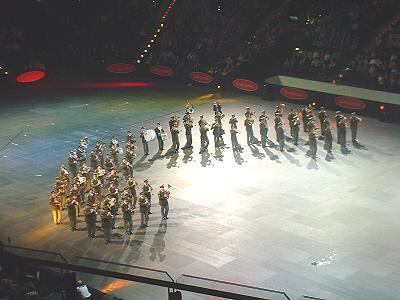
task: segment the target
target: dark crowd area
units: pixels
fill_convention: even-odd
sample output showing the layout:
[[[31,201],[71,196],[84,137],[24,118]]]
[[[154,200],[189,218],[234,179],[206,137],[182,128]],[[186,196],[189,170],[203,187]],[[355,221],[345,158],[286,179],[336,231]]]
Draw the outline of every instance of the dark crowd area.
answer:
[[[306,0],[300,4],[294,0],[277,1],[269,0],[193,0],[177,1],[165,19],[160,19],[172,1],[160,0],[18,0],[12,1],[0,0],[0,15],[3,25],[0,30],[0,74],[6,70],[16,73],[26,70],[51,70],[57,68],[65,70],[78,70],[83,67],[102,66],[116,62],[150,65],[161,64],[170,66],[178,73],[186,74],[191,71],[201,71],[220,76],[239,75],[245,67],[254,69],[254,74],[281,74],[329,82],[342,83],[396,92],[400,91],[399,61],[400,27],[400,1],[392,0],[355,1],[337,0]],[[143,52],[152,38],[152,47]],[[262,70],[267,65],[272,67],[268,70]]]

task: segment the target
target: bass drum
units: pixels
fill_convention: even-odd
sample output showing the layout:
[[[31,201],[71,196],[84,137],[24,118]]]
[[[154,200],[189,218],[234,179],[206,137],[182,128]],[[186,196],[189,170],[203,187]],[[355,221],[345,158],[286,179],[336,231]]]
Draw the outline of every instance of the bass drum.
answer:
[[[148,142],[152,141],[156,139],[156,133],[153,129],[149,129],[145,131],[144,136],[144,140],[145,138],[146,142]]]

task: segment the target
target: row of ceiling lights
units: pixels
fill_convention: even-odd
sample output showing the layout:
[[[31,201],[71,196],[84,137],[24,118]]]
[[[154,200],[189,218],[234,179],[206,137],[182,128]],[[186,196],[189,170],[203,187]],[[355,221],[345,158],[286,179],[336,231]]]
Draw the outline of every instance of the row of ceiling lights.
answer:
[[[145,49],[144,48],[142,52],[140,55],[137,59],[137,63],[140,64],[145,57],[149,52],[149,51],[152,46],[152,45],[164,26],[164,22],[165,22],[167,17],[174,6],[177,0],[172,0],[171,2],[163,14],[161,18],[159,26],[157,26],[157,28],[149,41]]]

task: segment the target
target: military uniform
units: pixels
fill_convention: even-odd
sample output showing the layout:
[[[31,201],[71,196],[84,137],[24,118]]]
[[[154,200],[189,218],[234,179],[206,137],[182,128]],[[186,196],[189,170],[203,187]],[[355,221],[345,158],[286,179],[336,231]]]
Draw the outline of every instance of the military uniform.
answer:
[[[136,206],[137,197],[136,188],[137,184],[133,177],[129,177],[126,183],[128,188],[131,195],[132,201],[132,205],[134,209]]]
[[[85,220],[87,227],[88,236],[89,238],[93,238],[95,237],[96,227],[96,210],[92,207],[89,206],[85,208]]]
[[[267,122],[268,116],[265,115],[265,111],[264,110],[259,118],[259,124],[261,140],[261,144],[264,149],[266,147],[266,143],[268,139],[267,135],[268,133],[268,124]]]
[[[321,134],[322,137],[324,137],[324,120],[327,119],[328,115],[327,117],[327,113],[324,108],[325,107],[320,107],[320,109],[318,113],[318,118],[320,122]]]
[[[68,214],[70,222],[71,231],[75,231],[76,229],[76,213],[77,215],[76,207],[78,204],[78,203],[74,197],[69,197],[69,199],[67,201],[67,206]]]
[[[147,199],[149,203],[149,207],[148,212],[149,214],[153,214],[151,212],[151,193],[153,189],[151,185],[148,182],[148,180],[146,180],[145,179],[144,184],[142,188],[142,191],[144,195]]]
[[[335,114],[335,119],[337,131],[337,143],[340,144],[341,142],[341,135],[340,137],[341,132],[339,126],[340,121],[345,117],[340,113],[342,112],[338,111]]]
[[[105,144],[101,141],[97,141],[96,144],[95,151],[98,157],[99,163],[100,166],[104,168],[104,150]]]
[[[93,151],[92,149],[90,156],[89,156],[91,164],[91,168],[93,172],[94,172],[94,171],[97,167],[99,164],[99,159],[97,154],[94,149]]]
[[[145,131],[144,127],[141,128],[140,137],[143,145],[144,155],[149,155],[149,150],[148,143],[145,138]]]
[[[281,152],[284,151],[285,138],[284,131],[282,124],[279,124],[276,129],[277,139],[277,141],[279,145],[279,149]]]
[[[171,133],[172,147],[172,151],[175,152],[179,152],[180,143],[179,138],[179,130],[178,126],[173,126],[171,129]]]
[[[133,175],[133,166],[124,158],[121,163],[121,166],[122,172],[126,180],[127,180],[128,177]]]
[[[290,136],[293,137],[293,121],[296,117],[296,113],[295,113],[292,108],[291,111],[288,116],[288,118],[290,129]]]
[[[339,143],[341,147],[341,151],[346,150],[347,136],[346,122],[346,118],[344,116],[339,122],[339,128],[338,126],[339,133],[338,133],[340,138],[339,139]]]
[[[139,207],[140,205],[141,223],[141,227],[148,227],[149,215],[149,210],[150,204],[148,200],[144,194],[142,193],[141,193],[138,199]]]
[[[105,166],[107,173],[113,168],[115,168],[115,165],[113,160],[110,154],[107,154],[106,157],[105,162]]]
[[[132,234],[133,226],[132,216],[133,214],[133,209],[130,203],[126,200],[125,199],[121,207],[123,214],[124,225],[125,231],[128,234]]]
[[[352,138],[352,143],[357,143],[357,137],[358,125],[362,120],[361,118],[357,116],[355,112],[354,111],[351,115],[350,120],[350,126]]]
[[[211,128],[213,132],[214,139],[214,143],[215,147],[219,147],[221,144],[221,135],[220,124],[217,122],[216,122],[212,124]]]
[[[60,224],[61,222],[61,204],[59,200],[58,195],[54,190],[51,194],[49,202],[52,208],[52,212],[53,218],[55,224]]]
[[[208,126],[208,123],[201,117],[198,123],[199,125],[200,134],[201,144],[201,148],[200,153],[207,151],[209,143],[207,132],[209,130],[207,126]]]
[[[181,149],[191,149],[192,147],[192,133],[193,123],[193,119],[190,114],[190,113],[187,112],[183,118],[183,121],[185,129],[186,143],[184,147]]]
[[[168,219],[169,205],[168,201],[170,194],[170,192],[169,191],[164,189],[164,185],[162,185],[160,191],[158,192],[159,204],[161,208],[161,215],[163,220],[164,220]]]
[[[314,159],[316,159],[317,149],[317,134],[316,130],[310,130],[309,135],[309,144],[311,152],[311,157]]]
[[[293,141],[294,145],[298,145],[299,137],[300,125],[300,121],[298,117],[295,117],[292,121],[292,125]]]
[[[112,237],[112,224],[114,216],[113,216],[108,208],[104,208],[101,213],[100,215],[104,234],[104,238],[106,242],[107,243],[109,243],[111,241]]]
[[[155,131],[158,143],[159,149],[160,151],[164,149],[164,142],[162,138],[162,133],[164,133],[164,130],[160,124],[161,123],[157,123],[157,128],[156,126]]]
[[[331,154],[332,148],[332,143],[333,139],[332,134],[330,127],[327,127],[325,131],[324,148],[329,154]]]
[[[257,141],[254,136],[253,128],[252,126],[254,122],[254,120],[250,118],[246,118],[244,122],[244,125],[246,129],[247,140],[247,144],[249,145],[257,142]]]
[[[77,156],[75,152],[71,151],[68,157],[68,162],[70,171],[73,177],[74,176],[77,174],[77,164],[78,160]]]
[[[309,111],[310,110],[306,107],[304,107],[301,109],[301,113],[303,125],[303,131],[306,132],[307,132],[307,122]]]

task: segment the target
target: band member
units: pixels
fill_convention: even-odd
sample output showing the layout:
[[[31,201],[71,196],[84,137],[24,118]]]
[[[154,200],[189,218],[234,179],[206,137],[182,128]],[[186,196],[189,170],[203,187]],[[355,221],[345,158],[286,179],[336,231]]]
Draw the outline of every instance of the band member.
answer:
[[[179,129],[177,125],[177,123],[175,123],[173,127],[171,129],[172,148],[172,152],[176,153],[179,152],[180,143],[179,140]]]
[[[92,188],[88,191],[87,198],[87,205],[94,205],[96,204],[96,200],[98,197],[97,198],[95,192],[93,188]]]
[[[103,169],[104,167],[104,153],[105,143],[101,141],[98,141],[96,142],[95,151],[97,154],[99,162],[99,166],[100,164]]]
[[[194,106],[189,102],[188,101],[185,107],[186,111],[186,114],[193,114],[194,112]]]
[[[145,156],[149,155],[149,150],[148,143],[145,138],[145,133],[146,131],[144,127],[141,127],[140,136],[143,146],[144,154]]]
[[[213,132],[214,140],[214,144],[216,148],[220,146],[221,146],[221,134],[220,125],[216,119],[215,122],[211,125],[211,129]]]
[[[324,139],[325,137],[325,133],[327,129],[328,128],[330,127],[330,123],[328,118],[326,117],[322,122],[321,127],[322,125],[321,130],[321,135],[320,139]]]
[[[110,196],[110,199],[108,207],[109,207],[110,211],[111,215],[112,213],[113,218],[111,219],[112,229],[115,229],[115,223],[116,219],[115,217],[118,213],[117,214],[118,210],[117,199],[113,198],[115,197]]]
[[[60,168],[60,174],[59,172],[60,177],[66,186],[67,184],[68,186],[68,184],[70,180],[70,178],[69,178],[71,174],[64,165],[61,165]]]
[[[110,183],[110,186],[109,187],[107,196],[111,198],[114,198],[118,203],[119,197],[119,191],[117,187],[116,187],[114,183]]]
[[[341,144],[341,135],[340,137],[341,132],[339,126],[340,121],[344,118],[344,115],[340,112],[342,111],[336,111],[335,116],[336,125],[337,131],[337,143],[340,144]]]
[[[121,162],[121,167],[120,167],[125,178],[127,180],[129,176],[133,175],[133,167],[131,163],[129,162],[124,158],[123,159]]]
[[[95,150],[91,150],[90,156],[89,157],[91,165],[91,170],[94,171],[100,163],[100,161],[97,154]]]
[[[75,231],[76,229],[76,219],[77,211],[76,209],[79,204],[76,199],[75,197],[68,197],[67,204],[66,202],[70,223],[71,231]]]
[[[246,120],[248,118],[252,118],[255,113],[254,111],[251,111],[249,107],[246,107],[245,112],[245,116]]]
[[[79,165],[82,165],[85,161],[86,163],[86,147],[85,147],[81,144],[77,147],[76,151],[77,159],[79,163]]]
[[[135,149],[136,151],[136,146],[132,144],[126,144],[125,151],[125,157],[127,161],[131,164],[133,164],[133,162],[136,156]]]
[[[155,129],[157,139],[159,147],[159,149],[160,151],[164,149],[164,142],[162,138],[162,133],[164,133],[164,130],[160,123],[157,123],[157,125]]]
[[[110,154],[107,154],[106,156],[105,163],[105,167],[108,174],[112,168],[116,168],[115,167],[114,161]]]
[[[59,177],[56,177],[56,180],[54,189],[58,195],[58,198],[60,202],[61,208],[62,211],[65,207],[66,203],[67,186],[67,183]]]
[[[114,186],[118,187],[119,186],[119,182],[118,180],[119,176],[116,169],[115,168],[111,168],[110,171],[107,176],[108,184],[109,187],[113,185]]]
[[[97,177],[100,181],[102,186],[104,187],[104,180],[105,172],[106,172],[104,168],[100,165],[96,168],[96,169],[94,173],[98,174],[97,175]]]
[[[100,215],[104,234],[104,238],[106,242],[106,244],[110,242],[112,238],[112,221],[114,217],[111,213],[109,208],[108,207],[104,207]]]
[[[311,129],[309,133],[309,144],[310,148],[311,156],[313,159],[316,159],[317,149],[317,140],[318,134],[316,129]]]
[[[284,114],[284,108],[287,106],[283,103],[280,103],[280,104],[276,106],[275,110],[275,114],[280,114],[278,115],[282,118]]]
[[[148,227],[149,213],[149,208],[151,205],[149,201],[143,192],[140,192],[139,199],[138,197],[138,201],[140,208],[141,220],[141,224],[140,226],[141,228]]]
[[[136,139],[130,130],[127,133],[127,135],[125,139],[126,143],[129,144],[134,144],[136,143]]]
[[[118,142],[116,144],[115,141],[117,140],[113,139],[114,143],[113,141],[110,145],[110,154],[113,160],[115,166],[118,166],[119,162],[119,152],[120,150]]]
[[[288,121],[290,128],[290,136],[293,137],[293,120],[296,116],[296,114],[292,108],[290,112],[288,115]]]
[[[231,135],[232,149],[234,152],[243,150],[243,149],[239,143],[237,138],[238,130],[237,128],[232,127],[230,131]]]
[[[235,114],[232,114],[232,116],[229,121],[230,126],[231,124],[231,129],[233,128],[237,129],[237,125],[238,121],[236,117],[235,118]]]
[[[223,136],[225,133],[225,132],[222,127],[222,120],[225,116],[222,112],[218,111],[215,114],[215,122],[218,123],[218,133],[217,131],[219,138],[219,146],[225,146],[225,144],[223,140]]]
[[[331,130],[329,126],[328,126],[325,131],[324,134],[325,138],[324,139],[324,149],[330,154],[332,154],[332,143],[333,139]]]
[[[137,195],[136,190],[136,186],[138,185],[134,179],[134,177],[133,176],[129,176],[126,182],[126,184],[131,195],[132,200],[132,204],[133,208],[136,208]]]
[[[267,135],[268,133],[268,125],[267,120],[270,118],[266,115],[266,111],[264,110],[263,110],[259,118],[259,124],[261,140],[261,144],[264,149],[266,147],[266,143],[268,139]]]
[[[283,124],[283,122],[281,114],[279,112],[275,112],[274,125],[275,123],[275,131],[279,125],[280,124],[284,125]]]
[[[325,118],[326,120],[328,116],[326,111],[324,107],[320,107],[318,114],[318,118],[320,122],[321,133],[320,137],[324,137],[323,131],[324,129],[323,125]]]
[[[58,225],[59,224],[61,224],[61,204],[57,193],[55,192],[57,191],[52,191],[50,197],[49,204],[50,204],[52,208],[52,212],[54,223]]]
[[[90,167],[85,163],[83,163],[80,168],[78,173],[80,172],[83,177],[85,177],[87,183],[88,181],[89,183],[89,177],[90,177],[89,175],[91,171]]]
[[[199,123],[198,121],[200,133],[201,145],[200,153],[207,151],[209,143],[207,132],[209,129],[208,127],[209,125],[205,120],[203,116],[202,114],[200,117]]]
[[[353,112],[351,113],[350,122],[350,127],[351,131],[352,141],[353,144],[358,143],[357,138],[358,125],[362,120],[361,118],[357,116],[355,112]]]
[[[125,198],[123,202],[121,207],[123,215],[124,225],[125,230],[126,234],[133,234],[133,223],[132,218],[134,211],[132,207],[127,198]]]
[[[184,128],[185,126],[186,143],[184,147],[181,148],[183,149],[192,149],[192,133],[193,123],[194,121],[190,113],[188,112],[187,111],[185,115],[183,118]]]
[[[173,116],[171,116],[169,121],[169,125],[170,131],[171,131],[173,127],[179,127],[179,117],[175,115]]]
[[[92,206],[87,206],[85,209],[85,220],[87,227],[88,237],[90,238],[94,238],[97,236],[95,235],[96,229],[96,217],[97,213],[94,207]]]
[[[160,191],[158,193],[159,202],[161,209],[161,215],[163,220],[164,220],[168,219],[169,205],[168,200],[170,196],[170,193],[169,188],[171,187],[168,183],[168,188],[165,188],[165,185],[161,185],[160,187]]]
[[[294,145],[298,145],[299,138],[300,126],[300,121],[299,117],[296,116],[292,121],[293,135],[293,141]]]
[[[215,115],[220,114],[222,114],[222,107],[220,103],[216,101],[214,101],[213,104],[213,110],[215,114]]]
[[[284,150],[285,138],[283,126],[283,123],[279,123],[276,129],[277,139],[277,141],[279,145],[279,149],[282,153]]]
[[[341,152],[348,151],[348,150],[346,146],[347,142],[347,134],[346,117],[344,117],[339,121],[339,125],[338,129],[340,138],[339,142],[341,147]]]
[[[307,132],[307,118],[309,113],[309,109],[308,108],[303,106],[301,109],[300,113],[301,113],[303,125],[303,131],[306,132]]]
[[[151,197],[153,189],[151,185],[149,183],[147,178],[145,181],[144,179],[144,183],[142,187],[142,191],[144,195],[148,200],[149,204],[149,208],[148,213],[151,214],[152,214],[151,209]]]
[[[258,142],[258,141],[254,136],[253,128],[252,126],[254,122],[254,121],[251,117],[253,114],[254,113],[248,115],[250,116],[250,117],[246,117],[245,122],[244,120],[244,125],[246,129],[247,137],[247,144],[250,145]]]
[[[91,186],[96,196],[96,198],[100,198],[102,193],[101,193],[103,185],[102,185],[101,181],[98,177],[98,175],[97,173],[93,173],[93,177],[91,181]]]
[[[77,172],[77,168],[78,158],[76,154],[76,152],[72,151],[71,150],[68,156],[68,161],[70,173],[73,175],[71,176],[75,176]]]

